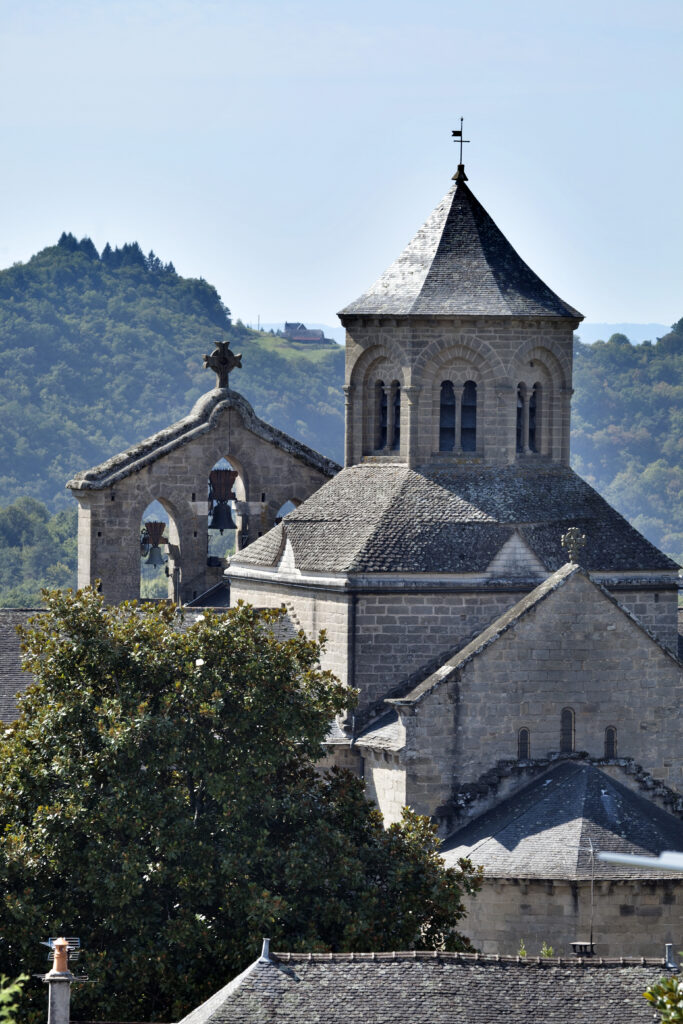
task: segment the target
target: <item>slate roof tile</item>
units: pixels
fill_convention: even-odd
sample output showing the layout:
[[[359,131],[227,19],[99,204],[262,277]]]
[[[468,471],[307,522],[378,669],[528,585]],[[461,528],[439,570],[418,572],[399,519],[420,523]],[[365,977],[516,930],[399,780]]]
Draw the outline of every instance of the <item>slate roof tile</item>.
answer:
[[[339,316],[362,315],[471,315],[567,317],[582,319],[582,315],[562,300],[530,269],[513,248],[465,183],[461,181],[452,187],[398,258],[364,294],[342,310]]]
[[[275,953],[269,961],[256,961],[244,973],[183,1019],[182,1024],[348,1024],[350,1020],[362,1024],[497,1024],[502,1019],[512,1024],[652,1024],[652,1011],[641,992],[664,974],[664,961],[525,959],[435,952],[400,952],[396,953],[327,954]]]
[[[487,877],[579,880],[593,877],[615,879],[661,877],[663,873],[602,862],[596,858],[592,865],[590,848],[657,857],[664,850],[683,849],[683,822],[592,765],[563,761],[553,766],[530,784],[453,833],[445,842],[441,852],[447,865],[454,866],[460,857],[465,856],[484,866]],[[683,875],[667,872],[667,877],[677,878]]]
[[[484,573],[493,558],[516,529],[551,573],[567,561],[560,537],[571,524],[585,532],[588,541],[580,559],[590,571],[655,571],[676,569],[675,563],[656,549],[583,480],[567,467],[489,467],[413,470],[402,464],[362,464],[344,469],[286,517],[280,527],[292,545],[296,566],[301,571],[350,573],[381,572]],[[232,557],[231,564],[274,566],[283,540],[272,531]]]

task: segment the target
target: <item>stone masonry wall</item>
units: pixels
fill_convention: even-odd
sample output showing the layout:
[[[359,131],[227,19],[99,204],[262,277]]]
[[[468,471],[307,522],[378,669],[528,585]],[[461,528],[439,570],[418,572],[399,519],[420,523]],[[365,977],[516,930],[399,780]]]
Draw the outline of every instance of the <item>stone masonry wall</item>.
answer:
[[[522,939],[529,956],[538,956],[544,941],[553,947],[555,956],[572,956],[571,941],[587,941],[590,933],[590,881],[568,882],[556,880],[485,879],[483,888],[476,898],[465,898],[468,914],[460,927],[480,952],[504,955],[516,955]],[[680,947],[683,906],[683,880],[663,877],[657,880],[596,881],[593,931],[596,955],[607,957],[648,957],[663,956],[665,943],[674,943],[675,951]]]
[[[414,592],[407,590],[400,593],[359,594],[356,615],[356,633],[354,685],[361,690],[359,706],[360,711],[377,703],[405,678],[443,652],[454,651],[469,638],[482,630],[522,597],[522,592],[456,593],[444,591]]]
[[[560,748],[560,721],[562,708],[571,707],[575,716],[574,749],[598,758],[604,756],[605,728],[617,725],[617,756],[635,759],[645,770],[677,791],[683,791],[683,749],[680,742],[680,709],[683,698],[681,667],[586,577],[578,572],[567,579],[561,587],[527,611],[515,624],[454,673],[449,680],[434,687],[415,704],[401,709],[406,725],[407,798],[421,813],[432,813],[446,798],[447,787],[475,781],[501,758],[516,759],[519,728],[530,729],[531,757],[542,757]]]
[[[275,608],[285,604],[291,624],[297,631],[302,628],[308,637],[316,637],[321,630],[325,630],[327,635],[326,647],[321,661],[322,667],[331,671],[343,681],[347,682],[348,614],[348,594],[329,592],[322,593],[312,588],[296,587],[285,588],[278,580],[271,584],[255,580],[243,580],[234,577],[231,581],[231,604],[233,608],[239,599],[261,608]]]
[[[375,391],[377,382],[399,381],[402,389],[400,457],[409,457],[412,466],[429,460],[438,450],[438,396],[442,380],[450,380],[459,386],[468,379],[477,383],[477,440],[475,453],[450,452],[449,458],[481,458],[504,465],[517,459],[515,439],[518,384],[523,383],[529,393],[536,382],[542,384],[537,434],[539,452],[555,461],[569,462],[569,417],[572,371],[572,320],[488,319],[484,317],[436,318],[411,316],[394,318],[347,317],[346,368],[347,402],[347,466],[376,450]]]
[[[678,594],[675,590],[665,591],[637,591],[615,590],[614,595],[618,601],[640,621],[645,627],[653,632],[667,648],[677,655],[678,649]],[[607,589],[609,589],[609,582],[605,582]]]
[[[389,751],[375,751],[367,750],[364,759],[364,777],[367,797],[376,804],[383,814],[386,826],[400,821],[403,807],[409,803],[406,793],[406,776],[402,765],[400,765],[398,755]]]

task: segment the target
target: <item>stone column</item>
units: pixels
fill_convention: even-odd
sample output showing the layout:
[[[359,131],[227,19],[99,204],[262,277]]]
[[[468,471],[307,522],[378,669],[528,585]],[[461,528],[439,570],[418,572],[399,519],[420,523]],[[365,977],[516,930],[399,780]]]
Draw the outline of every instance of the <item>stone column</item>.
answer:
[[[454,452],[459,452],[461,449],[461,426],[462,404],[462,396],[463,386],[457,389],[454,385],[454,415],[455,419],[454,424]]]
[[[521,394],[522,402],[522,450],[523,454],[529,454],[529,395],[525,387]]]
[[[420,387],[415,385],[404,386],[402,393],[407,401],[407,421],[408,427],[406,439],[404,441],[402,437],[402,448],[406,455],[408,466],[413,469],[417,463],[418,453],[418,404]]]
[[[353,398],[354,385],[348,384],[343,386],[345,405],[345,451],[344,464],[346,468],[353,464]]]

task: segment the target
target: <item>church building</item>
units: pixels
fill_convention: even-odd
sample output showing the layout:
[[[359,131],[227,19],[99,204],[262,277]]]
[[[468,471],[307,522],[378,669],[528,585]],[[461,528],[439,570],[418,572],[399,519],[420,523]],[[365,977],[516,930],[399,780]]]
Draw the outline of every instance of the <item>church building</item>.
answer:
[[[594,935],[606,955],[640,955],[675,936],[683,902],[681,878],[635,882],[619,868],[596,865],[597,849],[648,850],[663,842],[683,845],[683,751],[680,717],[683,683],[677,652],[677,565],[645,539],[569,466],[573,333],[583,316],[556,295],[523,261],[470,190],[462,163],[449,192],[388,270],[339,315],[347,331],[345,467],[271,531],[232,557],[228,572],[232,602],[242,599],[262,607],[287,606],[290,629],[327,630],[326,666],[359,692],[357,709],[329,735],[329,761],[356,770],[388,822],[398,820],[405,804],[438,820],[449,849],[483,863],[489,880],[467,920],[471,938],[484,952],[515,953],[521,937],[563,945]],[[496,831],[516,816],[515,799],[528,811],[512,845],[524,844],[529,865],[501,857]],[[613,811],[598,827],[595,816],[606,800]],[[540,855],[557,843],[565,847],[556,857]],[[642,901],[633,889],[650,885]],[[566,823],[576,849],[567,847]]]
[[[167,564],[169,596],[188,608],[246,601],[259,608],[284,608],[283,633],[327,631],[323,665],[359,693],[355,709],[330,727],[325,764],[345,766],[361,777],[388,824],[399,820],[405,805],[436,820],[448,864],[465,855],[485,867],[485,884],[467,919],[468,935],[484,954],[516,954],[521,939],[534,955],[546,941],[564,956],[572,945],[610,957],[658,955],[666,942],[680,943],[683,873],[652,877],[598,860],[600,850],[657,855],[665,849],[683,849],[683,688],[677,623],[678,569],[569,467],[573,334],[583,317],[528,268],[471,191],[461,162],[451,188],[398,258],[367,291],[339,313],[346,332],[344,469],[260,420],[227,379],[240,360],[223,341],[205,361],[219,379],[184,420],[68,482],[79,504],[79,586],[101,580],[103,595],[112,602],[140,595],[140,518],[150,502],[165,510],[169,522],[144,521],[143,540],[157,565]],[[237,527],[237,551],[228,559],[207,556],[207,527]]]

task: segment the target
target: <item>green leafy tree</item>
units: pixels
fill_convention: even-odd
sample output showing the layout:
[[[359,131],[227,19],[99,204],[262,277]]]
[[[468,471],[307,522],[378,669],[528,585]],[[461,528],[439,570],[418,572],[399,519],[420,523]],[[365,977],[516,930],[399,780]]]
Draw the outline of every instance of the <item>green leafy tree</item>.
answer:
[[[481,875],[465,860],[458,869],[445,869],[433,825],[410,812],[388,829],[363,795],[361,782],[345,772],[318,773],[315,768],[331,718],[348,706],[351,693],[319,665],[321,646],[301,634],[283,643],[274,638],[275,613],[259,613],[244,604],[221,617],[205,616],[180,628],[172,606],[107,606],[90,588],[75,594],[47,593],[45,611],[25,636],[26,664],[37,679],[22,699],[23,713],[0,740],[0,933],[8,936],[6,959],[11,971],[35,965],[36,937],[65,933],[82,936],[91,984],[73,991],[78,1016],[94,1019],[176,1020],[253,960],[262,936],[269,935],[276,947],[298,950],[358,950],[400,948],[469,948],[455,927],[464,914],[462,896],[477,890]],[[36,992],[24,1018],[32,1023],[44,1019],[44,999]]]
[[[675,977],[664,977],[657,983],[647,988],[644,994],[645,998],[650,1002],[658,1014],[662,1024],[678,1024],[683,1021],[683,981]]]
[[[28,979],[28,975],[21,975],[13,981],[9,981],[4,975],[0,975],[0,1024],[16,1024],[16,1014],[20,995],[23,987],[23,983]]]

